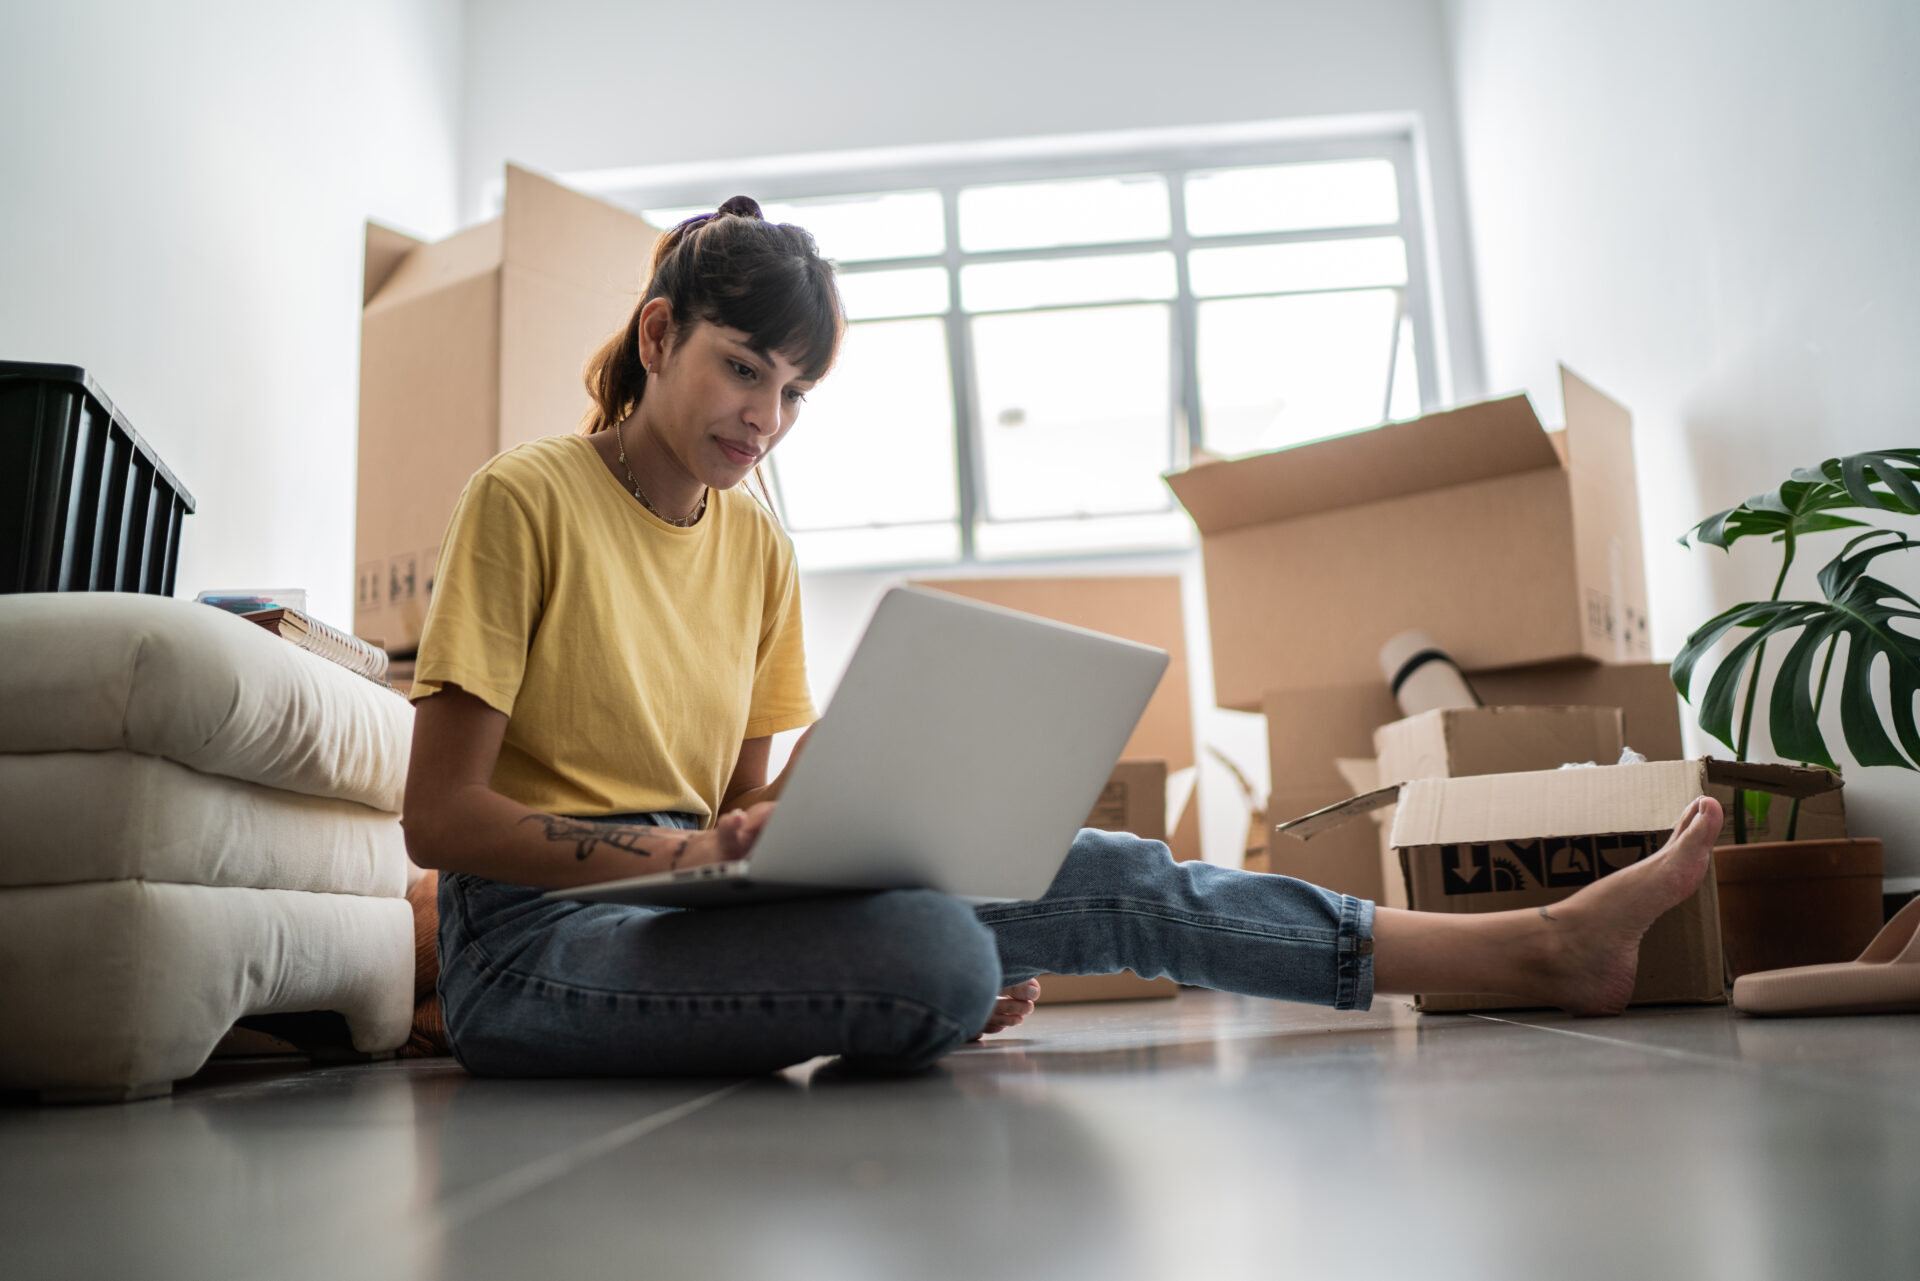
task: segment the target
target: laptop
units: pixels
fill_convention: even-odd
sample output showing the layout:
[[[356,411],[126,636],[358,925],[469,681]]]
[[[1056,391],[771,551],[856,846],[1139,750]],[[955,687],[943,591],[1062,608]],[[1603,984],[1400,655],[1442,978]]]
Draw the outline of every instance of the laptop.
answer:
[[[546,898],[671,906],[716,906],[888,888],[933,888],[977,903],[1038,898],[1046,892],[1170,661],[1163,650],[934,591],[900,586],[883,597],[827,710],[788,773],[778,804],[747,858],[550,892]]]

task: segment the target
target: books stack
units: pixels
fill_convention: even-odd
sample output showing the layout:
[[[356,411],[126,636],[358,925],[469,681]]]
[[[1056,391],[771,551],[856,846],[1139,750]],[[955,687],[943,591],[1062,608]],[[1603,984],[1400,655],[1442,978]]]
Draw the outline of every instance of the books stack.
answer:
[[[305,591],[277,591],[269,592],[203,592],[195,599],[236,614],[296,645],[387,688],[395,688],[387,682],[390,661],[385,651],[354,635],[320,621],[305,612]]]

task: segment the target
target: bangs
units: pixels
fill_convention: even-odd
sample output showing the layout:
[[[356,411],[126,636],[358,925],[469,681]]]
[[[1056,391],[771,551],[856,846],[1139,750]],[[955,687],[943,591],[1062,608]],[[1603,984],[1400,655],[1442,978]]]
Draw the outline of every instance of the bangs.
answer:
[[[703,318],[749,335],[748,345],[762,355],[781,354],[813,381],[825,376],[833,363],[844,327],[842,308],[831,267],[816,255],[810,235],[796,226],[760,223],[757,228],[776,235],[783,243],[778,254],[756,255],[750,265],[737,261],[713,277],[725,282],[712,293],[712,314]]]

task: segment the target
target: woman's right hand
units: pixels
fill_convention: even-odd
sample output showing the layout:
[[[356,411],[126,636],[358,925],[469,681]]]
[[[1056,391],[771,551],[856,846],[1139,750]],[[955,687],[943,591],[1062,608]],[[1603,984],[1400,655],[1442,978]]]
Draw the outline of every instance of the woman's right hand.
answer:
[[[677,868],[740,860],[747,856],[777,803],[769,801],[723,814],[714,828],[697,832],[690,837],[685,855],[676,861]]]

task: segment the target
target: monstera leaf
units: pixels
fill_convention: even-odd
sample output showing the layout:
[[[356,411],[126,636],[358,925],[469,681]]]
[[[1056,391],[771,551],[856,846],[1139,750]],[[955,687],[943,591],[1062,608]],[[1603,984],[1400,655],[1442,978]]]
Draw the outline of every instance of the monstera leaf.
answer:
[[[1736,746],[1733,717],[1742,675],[1770,639],[1798,632],[1772,684],[1769,719],[1774,750],[1783,759],[1837,768],[1817,723],[1829,668],[1843,639],[1846,647],[1838,684],[1843,735],[1849,752],[1859,764],[1920,768],[1920,727],[1916,727],[1915,698],[1920,689],[1920,601],[1868,573],[1874,559],[1889,552],[1920,547],[1920,542],[1888,530],[1876,530],[1853,539],[1818,575],[1823,601],[1769,601],[1735,606],[1694,631],[1671,668],[1674,684],[1688,696],[1695,667],[1721,638],[1739,628],[1748,632],[1715,667],[1699,709],[1702,729],[1730,746]],[[1873,667],[1883,655],[1888,665],[1890,698],[1884,713],[1876,707],[1872,686]],[[1816,677],[1815,667],[1823,647],[1828,651]],[[1835,482],[1851,493],[1850,479]]]
[[[1764,536],[1780,541],[1827,530],[1863,527],[1863,521],[1833,514],[1840,510],[1879,510],[1909,515],[1920,514],[1920,448],[1870,451],[1827,460],[1817,468],[1795,470],[1786,482],[1741,504],[1706,518],[1679,539],[1686,546],[1690,535],[1701,543],[1726,549],[1743,537]]]

